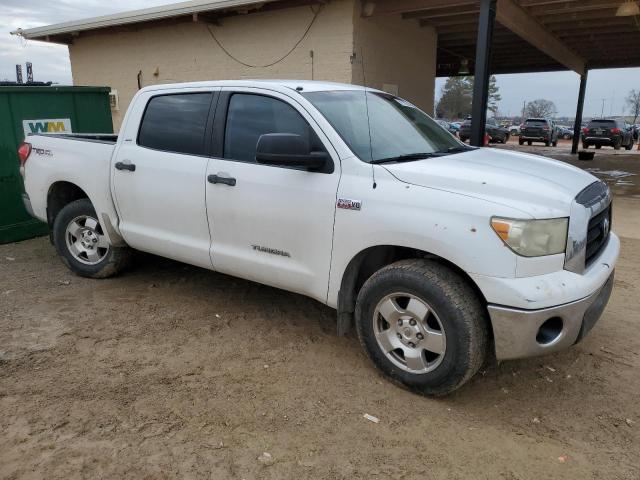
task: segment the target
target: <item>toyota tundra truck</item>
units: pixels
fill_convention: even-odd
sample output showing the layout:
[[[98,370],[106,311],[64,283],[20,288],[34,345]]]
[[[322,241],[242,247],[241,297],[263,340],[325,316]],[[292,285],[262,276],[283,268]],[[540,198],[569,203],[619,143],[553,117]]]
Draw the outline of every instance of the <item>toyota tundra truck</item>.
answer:
[[[528,154],[466,146],[410,102],[388,93],[358,86],[304,81],[244,81],[156,85],[141,89],[132,100],[118,135],[38,134],[28,136],[19,148],[27,210],[50,226],[52,242],[64,263],[78,275],[94,278],[111,277],[126,268],[135,249],[305,295],[336,309],[338,333],[356,335],[371,360],[386,376],[425,395],[444,395],[462,386],[489,357],[505,360],[558,352],[577,343],[591,330],[609,301],[620,244],[611,227],[611,194],[609,188],[591,174],[564,163]]]

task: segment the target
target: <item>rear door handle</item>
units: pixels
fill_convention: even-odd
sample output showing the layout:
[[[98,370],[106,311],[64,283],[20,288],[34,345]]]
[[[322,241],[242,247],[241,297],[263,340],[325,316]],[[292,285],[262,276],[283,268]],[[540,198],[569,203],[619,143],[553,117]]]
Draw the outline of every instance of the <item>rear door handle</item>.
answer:
[[[213,174],[208,176],[208,182],[214,184],[225,184],[231,186],[235,186],[236,184],[236,179],[231,177],[220,175],[222,174]]]
[[[115,168],[119,170],[127,170],[133,172],[137,169],[136,168],[135,164],[130,163],[116,162],[115,164]]]

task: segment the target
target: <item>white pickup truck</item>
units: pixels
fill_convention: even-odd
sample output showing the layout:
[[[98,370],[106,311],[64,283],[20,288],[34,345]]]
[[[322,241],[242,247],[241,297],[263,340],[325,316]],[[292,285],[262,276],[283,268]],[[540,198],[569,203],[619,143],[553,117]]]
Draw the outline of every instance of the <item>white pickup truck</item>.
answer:
[[[368,356],[387,376],[424,394],[441,395],[453,391],[473,376],[490,354],[500,360],[557,352],[579,342],[597,321],[609,300],[620,243],[611,229],[611,195],[608,187],[587,172],[557,161],[526,154],[465,146],[409,102],[380,91],[349,85],[302,81],[226,81],[152,86],[139,90],[128,109],[119,135],[32,135],[18,148],[25,185],[25,204],[34,216],[49,223],[53,243],[66,265],[79,275],[96,278],[114,275],[127,265],[133,248],[309,296],[337,309],[339,334],[355,330]]]

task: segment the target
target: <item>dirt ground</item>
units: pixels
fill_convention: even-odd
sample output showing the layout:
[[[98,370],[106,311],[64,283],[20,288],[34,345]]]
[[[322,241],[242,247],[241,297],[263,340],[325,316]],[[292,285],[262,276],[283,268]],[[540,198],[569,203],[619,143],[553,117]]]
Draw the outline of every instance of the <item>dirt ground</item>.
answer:
[[[622,251],[612,299],[603,317],[584,342],[559,355],[490,365],[455,395],[441,399],[424,398],[408,392],[382,378],[366,358],[355,338],[336,338],[334,311],[300,296],[143,254],[133,269],[117,278],[98,281],[78,278],[66,270],[45,238],[0,246],[0,479],[70,479],[74,478],[349,479],[640,479],[640,462],[640,194],[626,185],[616,190],[614,229],[622,236]],[[606,160],[603,156],[587,167],[632,172],[640,157]],[[365,412],[380,419],[377,424],[362,417]],[[270,462],[257,460],[265,452],[272,454]]]

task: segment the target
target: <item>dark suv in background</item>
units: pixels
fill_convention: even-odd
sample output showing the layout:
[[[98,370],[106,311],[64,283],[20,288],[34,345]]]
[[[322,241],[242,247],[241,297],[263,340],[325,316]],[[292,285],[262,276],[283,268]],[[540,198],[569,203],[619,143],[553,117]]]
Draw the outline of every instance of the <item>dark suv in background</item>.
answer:
[[[583,148],[586,149],[593,144],[597,150],[604,145],[611,146],[617,150],[623,147],[627,150],[631,150],[634,144],[633,132],[630,126],[626,124],[624,120],[614,119],[595,119],[590,121],[586,127],[582,129],[582,140]]]
[[[521,126],[521,130],[519,138],[519,144],[523,145],[526,141],[529,146],[534,142],[543,142],[547,147],[551,145],[557,146],[559,134],[559,130],[552,119],[532,118],[528,118]]]
[[[485,129],[485,133],[489,135],[491,142],[507,143],[510,136],[509,130],[498,125],[495,119],[491,118],[486,120]],[[462,124],[459,131],[459,137],[461,141],[465,142],[471,137],[471,117],[468,117]]]

